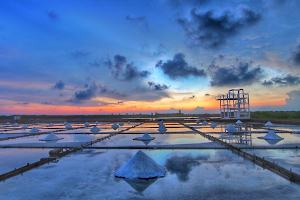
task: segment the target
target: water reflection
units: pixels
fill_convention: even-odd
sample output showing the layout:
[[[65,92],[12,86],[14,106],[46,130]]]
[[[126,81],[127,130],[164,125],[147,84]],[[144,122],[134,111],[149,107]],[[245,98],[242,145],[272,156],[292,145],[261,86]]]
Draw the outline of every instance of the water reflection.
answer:
[[[136,190],[138,195],[145,196],[141,193],[144,191],[159,178],[154,178],[152,179],[122,179],[125,181],[135,190]]]

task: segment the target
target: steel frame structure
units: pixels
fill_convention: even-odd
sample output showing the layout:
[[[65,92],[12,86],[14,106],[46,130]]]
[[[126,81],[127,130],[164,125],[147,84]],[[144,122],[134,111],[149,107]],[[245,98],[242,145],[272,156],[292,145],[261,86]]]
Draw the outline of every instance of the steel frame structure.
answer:
[[[246,119],[250,118],[250,116],[249,93],[244,93],[244,89],[232,89],[230,90],[229,90],[228,94],[223,94],[216,96],[216,100],[220,101],[220,117],[226,119]]]

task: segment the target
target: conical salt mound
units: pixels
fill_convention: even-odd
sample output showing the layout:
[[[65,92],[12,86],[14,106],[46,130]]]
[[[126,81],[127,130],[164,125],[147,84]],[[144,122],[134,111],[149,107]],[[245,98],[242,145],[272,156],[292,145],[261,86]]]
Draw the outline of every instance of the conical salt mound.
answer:
[[[67,122],[66,121],[62,124],[67,125]]]
[[[205,119],[205,122],[204,120],[202,124],[204,125],[208,125],[208,123]]]
[[[273,124],[269,121],[264,125],[267,126],[273,126]]]
[[[67,124],[65,128],[70,129],[73,127],[69,124],[68,125]]]
[[[196,123],[199,124],[200,122],[199,118],[197,121],[196,119]]]
[[[213,128],[217,127],[217,124],[213,122],[210,124],[211,128],[215,129]]]
[[[114,123],[111,127],[115,130],[119,128],[120,127],[116,124],[118,123]]]
[[[93,133],[97,133],[101,130],[96,126],[95,126],[91,129],[89,130]]]
[[[53,125],[53,123],[50,123],[49,126],[52,127]]]
[[[33,127],[30,131],[31,133],[35,133],[39,132],[39,129],[35,127]]]
[[[143,151],[139,150],[129,161],[118,170],[115,174],[116,177],[124,178],[128,178],[132,179],[137,178],[150,179],[148,178],[164,177],[166,174],[166,169],[162,166],[158,165],[153,159],[146,155]]]
[[[22,126],[22,129],[27,129],[28,127],[26,124]]]
[[[231,124],[226,128],[227,132],[235,132],[238,130]]]
[[[258,137],[259,139],[272,140],[280,140],[285,139],[279,136],[272,130],[270,131],[268,131],[270,132],[263,137]]]
[[[15,127],[19,127],[19,125],[20,124],[16,123],[11,126]]]
[[[57,136],[52,132],[48,135],[48,136],[43,139],[38,139],[41,141],[55,141],[60,140],[65,138],[60,138]]]
[[[162,119],[159,123],[158,121],[158,125],[165,123],[164,122]]]
[[[97,120],[95,123],[96,125],[100,123],[98,122]]]
[[[132,122],[129,121],[126,123],[130,124]]]
[[[121,122],[118,124],[122,127],[124,124],[125,123]]]
[[[135,138],[132,140],[140,140],[145,141],[154,140],[155,138],[150,136],[148,133],[146,133],[141,137]]]
[[[235,123],[239,125],[243,123],[243,122],[239,120]]]
[[[87,121],[84,125],[87,127],[90,125]]]
[[[160,124],[159,127],[158,131],[161,132],[166,132],[167,130],[165,126],[163,125],[165,124]]]
[[[10,122],[7,122],[6,125],[10,125]]]

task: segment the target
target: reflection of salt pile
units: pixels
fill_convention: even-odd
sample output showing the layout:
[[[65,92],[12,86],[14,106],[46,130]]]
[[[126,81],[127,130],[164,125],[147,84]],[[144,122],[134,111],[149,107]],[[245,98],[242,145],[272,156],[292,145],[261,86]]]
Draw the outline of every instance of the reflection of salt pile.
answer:
[[[236,123],[238,125],[244,124],[243,123],[243,121],[242,123],[239,119]]]
[[[141,193],[145,190],[152,184],[157,180],[157,178],[153,178],[151,179],[124,179],[128,184],[138,192]]]
[[[129,124],[132,122],[128,121],[128,125]]]
[[[121,122],[118,124],[122,127],[124,124],[125,123]]]
[[[213,122],[210,124],[211,128],[215,129],[213,128],[217,127],[217,124]]]
[[[199,118],[198,120],[197,118],[196,123],[199,124],[200,122]]]
[[[259,139],[272,140],[280,140],[285,139],[279,136],[272,130],[270,131],[269,132],[269,133],[262,137],[258,137]]]
[[[49,124],[50,128],[51,127],[55,125],[52,123]]]
[[[273,126],[273,124],[269,121],[264,125],[268,127],[269,126]]]
[[[141,137],[135,138],[132,140],[136,140],[147,141],[154,140],[155,138],[150,136],[148,133],[146,133]]]
[[[87,121],[84,125],[87,127],[90,125]]]
[[[89,130],[93,133],[97,133],[101,131],[100,130],[95,124],[95,127],[94,125],[92,129]]]
[[[95,123],[96,125],[100,123],[98,122],[97,120]]]
[[[162,123],[158,125],[160,126],[159,127],[158,131],[161,132],[166,132],[167,130],[163,123]]]
[[[149,178],[164,177],[166,173],[166,169],[162,166],[158,165],[153,159],[146,155],[143,151],[139,150],[129,161],[118,170],[115,174],[116,177],[124,178],[128,178],[132,179],[137,178],[147,179]]]
[[[208,125],[208,123],[205,119],[205,122],[204,120],[202,124],[204,125]]]
[[[55,141],[60,140],[65,138],[61,138],[57,136],[52,132],[48,135],[48,136],[43,139],[39,139],[39,141]]]
[[[34,127],[29,131],[32,133],[38,133],[39,131],[39,129],[35,127]]]
[[[228,132],[236,132],[237,130],[231,123],[225,130]]]
[[[67,124],[65,128],[70,129],[73,127],[69,124],[68,125]]]
[[[6,125],[10,125],[10,122],[7,122]]]
[[[115,130],[119,128],[120,127],[116,124],[118,123],[114,123],[111,127]]]
[[[15,127],[19,127],[19,125],[20,124],[16,123],[11,126]]]
[[[26,124],[22,126],[22,129],[27,129],[28,127]]]

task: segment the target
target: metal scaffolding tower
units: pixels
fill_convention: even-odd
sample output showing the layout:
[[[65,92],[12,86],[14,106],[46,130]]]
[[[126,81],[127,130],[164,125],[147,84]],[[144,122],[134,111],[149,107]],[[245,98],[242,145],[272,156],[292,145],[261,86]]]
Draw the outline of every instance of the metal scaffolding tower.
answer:
[[[229,90],[228,94],[224,94],[216,96],[216,100],[220,101],[220,117],[222,118],[231,119],[229,118],[236,119],[245,119],[250,118],[249,93],[244,93],[244,89],[232,89],[230,90]]]

